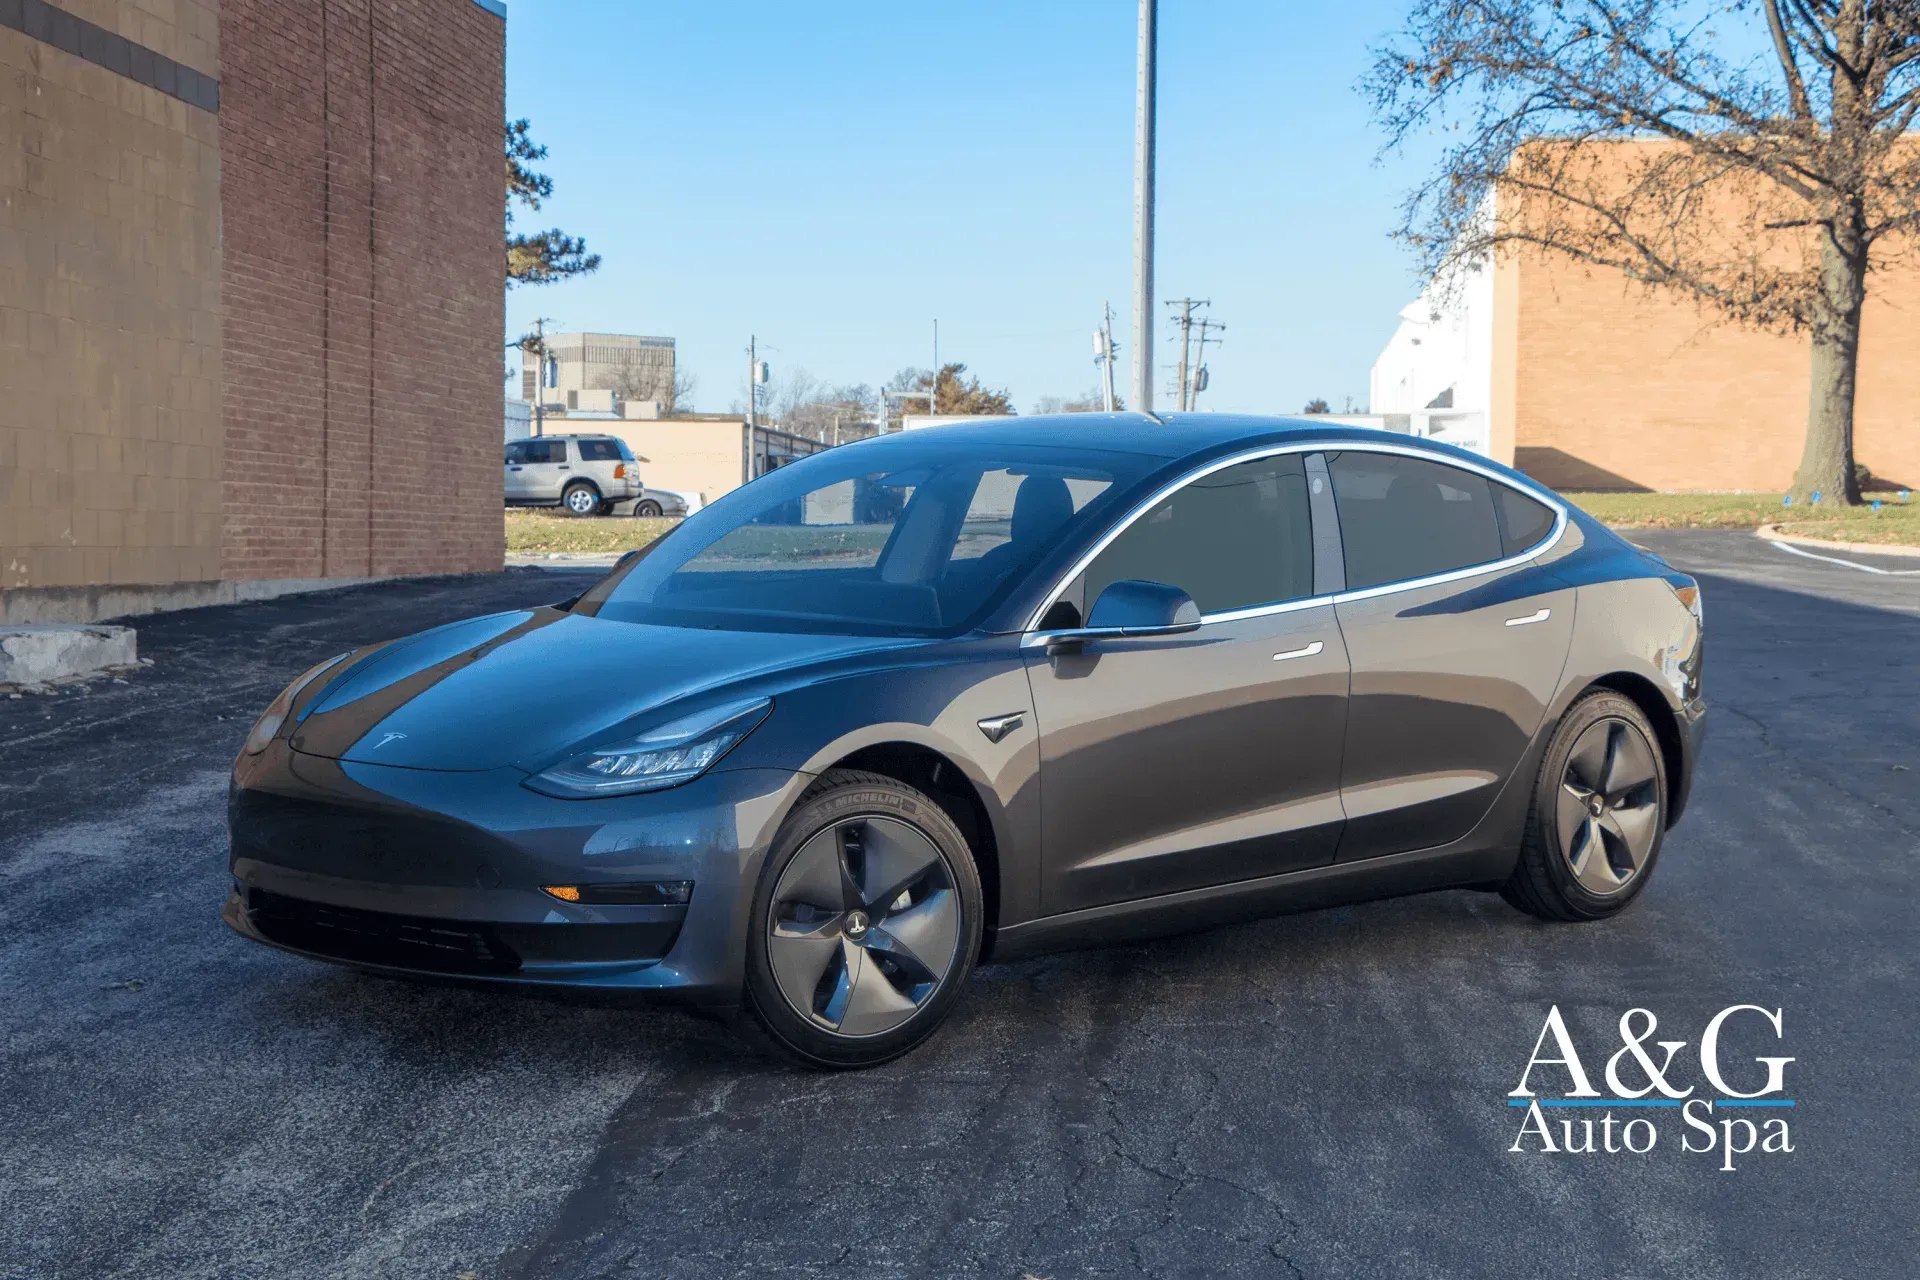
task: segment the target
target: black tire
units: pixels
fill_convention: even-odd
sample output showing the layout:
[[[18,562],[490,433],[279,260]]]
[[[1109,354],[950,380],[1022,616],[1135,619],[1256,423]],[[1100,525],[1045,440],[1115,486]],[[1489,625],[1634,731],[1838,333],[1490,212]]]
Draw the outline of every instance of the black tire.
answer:
[[[560,506],[562,511],[568,515],[580,518],[591,516],[598,512],[601,500],[598,490],[588,481],[574,481],[563,489]]]
[[[1600,920],[1620,913],[1640,895],[1656,866],[1666,830],[1669,781],[1657,734],[1637,704],[1617,691],[1599,688],[1582,695],[1564,714],[1545,750],[1535,784],[1518,863],[1500,893],[1513,907],[1542,919],[1564,922]],[[1594,777],[1592,770],[1573,759],[1578,746],[1586,762],[1595,758],[1593,744],[1603,744],[1601,775],[1617,770],[1624,785],[1610,792],[1603,784],[1587,789],[1583,780]],[[1640,771],[1626,768],[1627,762],[1646,760],[1644,781],[1633,780]]]
[[[985,906],[971,848],[949,815],[932,798],[894,779],[856,770],[831,770],[809,787],[779,830],[757,886],[749,926],[744,1006],[772,1048],[798,1063],[816,1069],[852,1069],[881,1065],[919,1046],[939,1028],[963,995],[981,945]],[[868,870],[882,881],[881,866],[893,854],[879,851],[891,839],[903,848],[914,832],[936,856],[924,878],[873,904],[871,920],[857,907],[838,917],[811,914],[804,925],[795,925],[796,913],[815,909],[775,898],[797,863],[801,881],[824,849],[832,850],[842,883],[856,889]],[[896,955],[919,962],[887,932],[890,920],[927,920],[934,909],[958,912],[952,926],[953,946],[944,971],[930,982],[912,982],[932,969],[896,971]],[[798,927],[816,931],[805,935],[810,945],[825,943],[829,957],[807,999],[812,1013],[801,1009],[783,988],[772,947],[790,948]],[[871,1034],[843,1034],[826,1022],[837,1000],[844,1020],[852,1019],[853,989],[861,979],[885,983],[884,991],[910,1011],[873,1015],[903,1019]],[[846,832],[876,832],[871,859]],[[841,954],[856,955],[858,969],[849,969]],[[793,988],[791,962],[778,961]],[[860,916],[860,935],[853,933],[853,917]]]
[[[662,509],[658,503],[650,499],[646,499],[635,504],[631,515],[636,518],[659,518],[662,514]]]

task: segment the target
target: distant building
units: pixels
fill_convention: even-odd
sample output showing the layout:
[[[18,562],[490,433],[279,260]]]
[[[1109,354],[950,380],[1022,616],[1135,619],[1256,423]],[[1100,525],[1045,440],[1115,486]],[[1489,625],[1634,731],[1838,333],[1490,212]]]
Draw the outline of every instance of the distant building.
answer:
[[[548,334],[545,341],[553,367],[553,383],[538,397],[569,412],[581,411],[620,412],[616,402],[658,402],[670,408],[674,400],[675,340],[667,337],[590,333]],[[521,398],[534,402],[539,384],[539,360],[523,350]]]
[[[649,486],[698,496],[702,506],[757,477],[829,447],[824,443],[764,426],[749,427],[743,416],[720,414],[691,414],[658,420],[594,419],[584,423],[573,417],[549,430],[613,435],[625,440],[639,459],[642,479]]]

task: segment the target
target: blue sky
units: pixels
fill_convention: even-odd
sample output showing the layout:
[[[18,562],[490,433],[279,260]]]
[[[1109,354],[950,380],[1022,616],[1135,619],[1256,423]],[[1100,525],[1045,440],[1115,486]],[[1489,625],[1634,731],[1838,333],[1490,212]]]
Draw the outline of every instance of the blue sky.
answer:
[[[780,373],[800,367],[829,382],[880,382],[902,366],[930,364],[932,320],[940,320],[940,354],[1011,390],[1019,407],[1095,385],[1090,338],[1104,300],[1113,304],[1127,385],[1135,7],[1129,0],[830,0],[809,4],[738,0],[509,0],[507,105],[549,147],[556,197],[522,222],[581,233],[606,261],[596,276],[508,294],[509,336],[545,314],[565,328],[670,335],[698,381],[696,406],[717,411],[742,398],[748,335]],[[1373,45],[1403,16],[1406,0],[1161,0],[1158,297],[1210,297],[1227,342],[1210,356],[1212,388],[1202,403],[1224,411],[1295,412],[1312,396],[1365,404],[1368,368],[1417,286],[1409,252],[1388,240],[1402,192],[1421,175],[1417,159],[1374,163],[1380,140],[1354,87]],[[1159,309],[1156,368],[1174,359],[1165,307]],[[1159,408],[1169,404],[1164,373],[1156,381]]]

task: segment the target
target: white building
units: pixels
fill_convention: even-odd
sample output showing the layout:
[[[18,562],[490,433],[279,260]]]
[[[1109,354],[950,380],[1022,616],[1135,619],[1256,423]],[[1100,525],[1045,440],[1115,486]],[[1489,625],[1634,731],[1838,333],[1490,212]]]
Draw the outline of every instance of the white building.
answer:
[[[1431,437],[1484,454],[1489,452],[1489,412],[1491,404],[1494,296],[1492,272],[1467,265],[1441,275],[1399,313],[1399,325],[1373,365],[1370,378],[1370,408],[1387,429]]]

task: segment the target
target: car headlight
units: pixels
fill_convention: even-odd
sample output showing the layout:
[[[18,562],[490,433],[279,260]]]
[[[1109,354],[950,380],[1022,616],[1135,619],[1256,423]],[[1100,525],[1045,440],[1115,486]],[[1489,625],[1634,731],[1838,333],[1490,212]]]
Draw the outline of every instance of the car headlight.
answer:
[[[266,748],[284,724],[293,701],[301,691],[317,678],[351,655],[350,651],[336,656],[309,669],[290,684],[276,697],[255,723],[245,742],[243,749],[246,754],[258,754]]]
[[[569,758],[525,780],[522,784],[545,795],[568,799],[628,794],[668,788],[688,782],[705,772],[758,725],[772,708],[771,699],[764,698],[726,703],[652,728],[633,738],[609,744]]]

